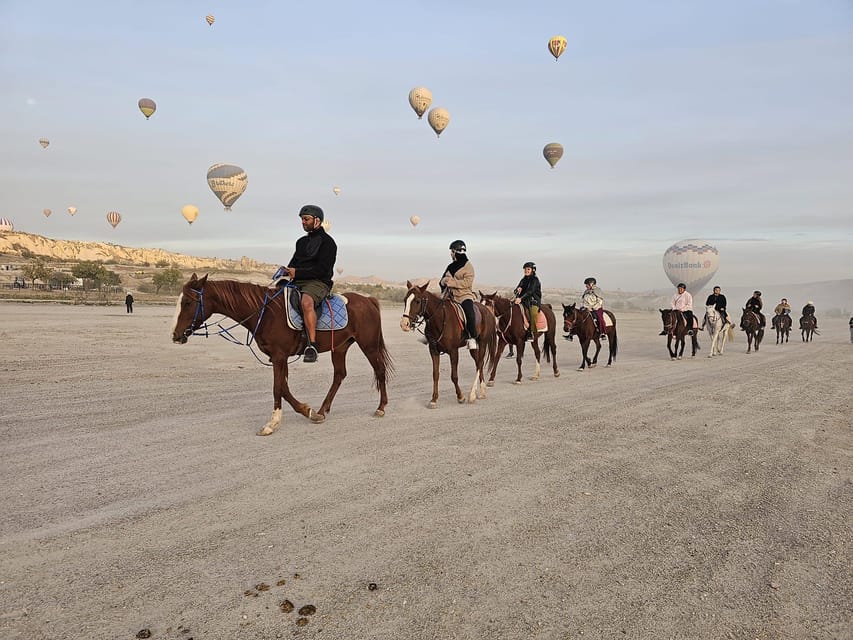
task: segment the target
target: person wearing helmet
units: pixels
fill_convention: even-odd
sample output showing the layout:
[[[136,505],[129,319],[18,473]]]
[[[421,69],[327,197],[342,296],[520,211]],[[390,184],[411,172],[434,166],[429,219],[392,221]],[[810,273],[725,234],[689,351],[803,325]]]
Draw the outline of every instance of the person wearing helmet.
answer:
[[[764,329],[766,325],[766,320],[764,315],[761,311],[763,307],[763,303],[760,291],[756,290],[753,294],[747,301],[745,305],[745,309],[750,310],[758,316],[759,320],[760,329]],[[742,326],[740,330],[744,330]]]
[[[302,355],[303,362],[312,363],[317,361],[316,329],[317,317],[315,309],[330,292],[333,285],[332,279],[337,252],[337,247],[335,242],[322,226],[324,215],[322,208],[315,205],[305,205],[300,209],[299,214],[305,235],[296,240],[295,251],[286,268],[282,265],[273,277],[275,281],[286,278],[301,292],[301,307],[307,339],[307,343]]]
[[[599,332],[601,340],[606,340],[606,327],[603,307],[604,303],[604,299],[599,288],[597,286],[597,280],[593,277],[588,277],[584,280],[585,290],[582,295],[582,308],[588,309],[594,311],[597,319]]]
[[[677,292],[673,296],[671,303],[671,309],[681,311],[684,316],[688,328],[687,335],[694,336],[693,326],[694,328],[693,302],[692,295],[687,291],[685,283],[677,283]],[[666,335],[665,329],[658,335]]]
[[[720,313],[720,315],[724,324],[729,322],[728,315],[726,310],[727,302],[725,295],[721,293],[721,287],[715,286],[712,293],[707,297],[705,307],[713,305],[715,310]],[[700,330],[704,327],[705,323],[703,319],[703,324]]]
[[[791,308],[786,298],[782,298],[779,304],[777,304],[774,310],[774,316],[771,323],[773,329],[777,329],[778,319],[779,317],[785,315],[790,315],[791,311]]]
[[[814,328],[817,329],[817,319],[815,316],[815,307],[813,301],[808,301],[806,305],[802,308],[802,315],[805,319],[810,316],[814,318]]]
[[[537,326],[539,310],[541,305],[541,284],[536,274],[536,265],[532,262],[526,262],[523,266],[523,277],[514,291],[514,304],[523,306],[527,311],[529,323],[529,327],[525,336],[525,340],[532,341],[537,334]]]
[[[462,306],[466,319],[467,347],[471,350],[477,350],[477,339],[478,335],[475,316],[474,303],[476,299],[473,292],[473,283],[475,274],[473,266],[467,256],[467,249],[463,240],[454,240],[449,247],[452,261],[446,268],[443,276],[439,282],[443,294]]]

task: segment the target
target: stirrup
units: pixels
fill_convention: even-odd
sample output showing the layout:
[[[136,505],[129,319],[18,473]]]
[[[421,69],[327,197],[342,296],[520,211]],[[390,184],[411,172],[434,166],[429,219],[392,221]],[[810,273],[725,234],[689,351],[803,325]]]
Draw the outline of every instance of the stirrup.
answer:
[[[302,357],[303,362],[308,363],[315,363],[318,358],[318,352],[313,343],[309,343],[303,352]]]

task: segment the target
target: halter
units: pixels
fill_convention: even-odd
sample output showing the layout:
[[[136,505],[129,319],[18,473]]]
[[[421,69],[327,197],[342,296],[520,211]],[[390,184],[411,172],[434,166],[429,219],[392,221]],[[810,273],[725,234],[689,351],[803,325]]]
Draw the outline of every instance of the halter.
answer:
[[[439,304],[442,309],[442,330],[438,337],[432,340],[419,327],[433,317],[433,315],[428,315],[428,295],[423,291],[423,296],[414,298],[421,304],[421,310],[414,318],[407,314],[402,315],[409,320],[413,329],[420,331],[427,339],[431,344],[437,347],[438,343],[443,336],[444,328],[446,321],[446,298],[442,298]]]

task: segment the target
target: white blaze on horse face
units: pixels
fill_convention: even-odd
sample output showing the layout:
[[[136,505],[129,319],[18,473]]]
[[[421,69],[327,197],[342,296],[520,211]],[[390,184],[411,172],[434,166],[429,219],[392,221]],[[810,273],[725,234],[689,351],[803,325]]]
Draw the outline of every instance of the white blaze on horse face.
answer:
[[[411,308],[411,304],[414,299],[414,294],[409,294],[405,300],[404,313],[400,323],[401,329],[405,332],[411,331],[411,325],[409,316]]]
[[[183,293],[181,293],[178,298],[176,304],[176,309],[172,325],[172,335],[174,338],[175,332],[177,329],[177,321],[178,321],[181,309],[183,297]]]

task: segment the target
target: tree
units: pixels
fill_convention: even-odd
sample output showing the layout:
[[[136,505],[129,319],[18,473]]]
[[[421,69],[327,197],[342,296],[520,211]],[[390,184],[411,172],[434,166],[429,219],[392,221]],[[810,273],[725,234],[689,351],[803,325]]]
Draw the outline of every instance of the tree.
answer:
[[[102,280],[102,284],[110,286],[121,286],[121,279],[118,273],[111,270],[104,269],[104,274]]]
[[[34,285],[37,279],[47,283],[51,273],[42,258],[35,258],[33,261],[25,265],[22,269],[23,274],[26,279],[30,280],[32,285]]]
[[[72,267],[72,274],[75,278],[79,278],[83,280],[83,287],[86,291],[86,281],[93,281],[93,288],[99,288],[106,277],[106,270],[101,263],[92,261],[84,261],[77,264]]]
[[[75,279],[71,274],[66,272],[57,270],[52,273],[49,279],[50,283],[58,288],[62,289],[71,285]]]
[[[171,267],[155,274],[152,278],[152,282],[156,288],[154,292],[159,293],[161,288],[164,287],[168,290],[170,290],[178,284],[182,278],[182,274],[180,270],[174,267]]]

